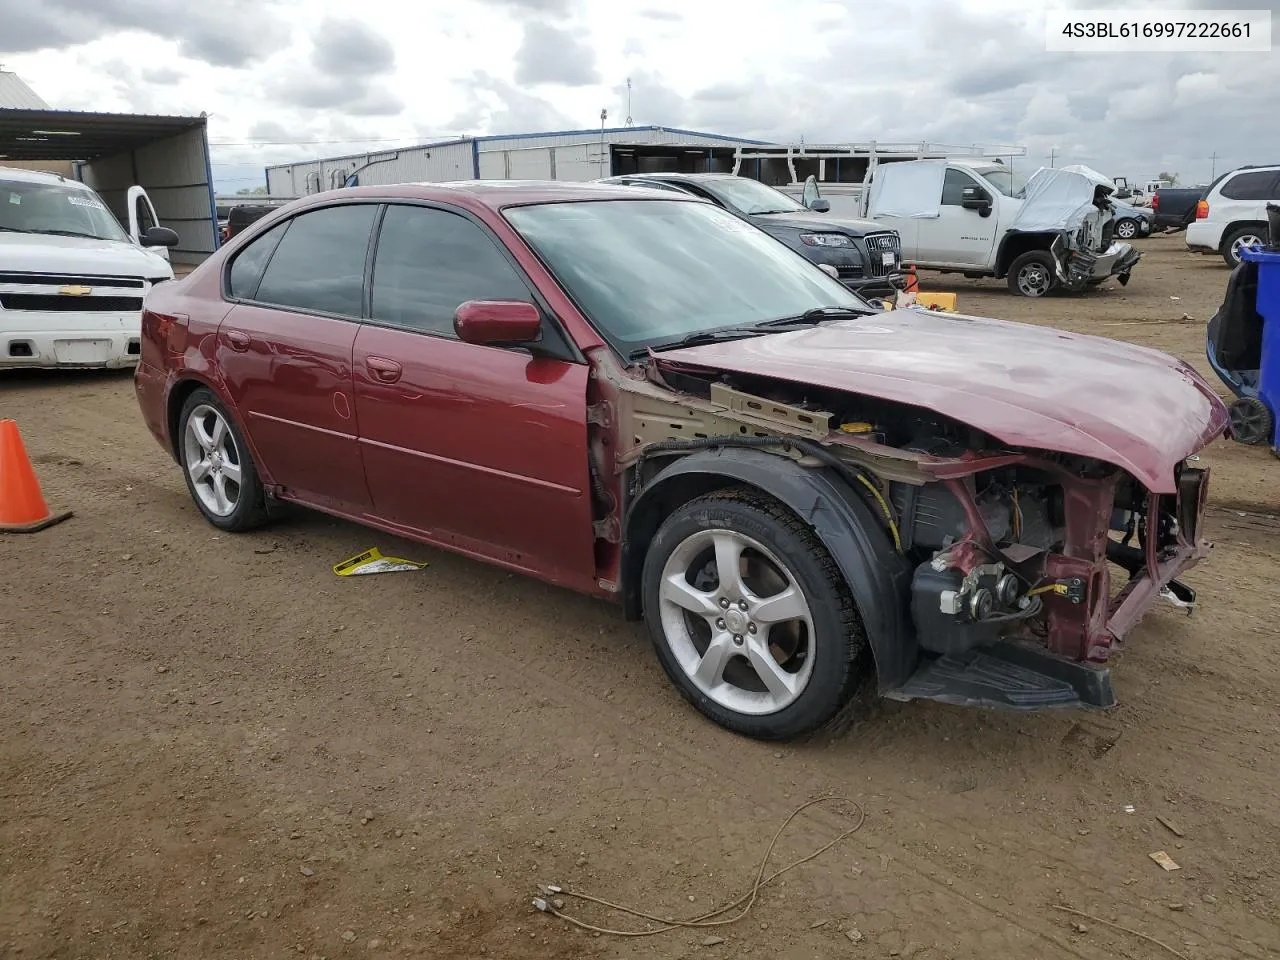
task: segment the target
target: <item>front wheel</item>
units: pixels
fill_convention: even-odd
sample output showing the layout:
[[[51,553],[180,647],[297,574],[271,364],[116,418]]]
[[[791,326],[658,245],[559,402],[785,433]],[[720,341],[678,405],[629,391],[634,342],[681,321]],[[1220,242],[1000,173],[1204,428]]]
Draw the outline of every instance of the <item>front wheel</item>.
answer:
[[[1016,295],[1034,298],[1045,296],[1054,288],[1056,279],[1056,270],[1054,258],[1046,251],[1030,251],[1017,257],[1010,266],[1007,281],[1010,291]]]
[[[1137,221],[1131,218],[1125,218],[1116,222],[1114,232],[1115,237],[1124,240],[1130,240],[1136,237],[1139,232],[1139,227]]]
[[[739,489],[715,492],[678,507],[662,525],[648,549],[642,575],[645,618],[661,665],[683,695],[708,718],[735,732],[766,740],[791,738],[810,731],[829,721],[851,696],[858,678],[857,665],[865,640],[851,596],[837,566],[810,528],[772,499]]]

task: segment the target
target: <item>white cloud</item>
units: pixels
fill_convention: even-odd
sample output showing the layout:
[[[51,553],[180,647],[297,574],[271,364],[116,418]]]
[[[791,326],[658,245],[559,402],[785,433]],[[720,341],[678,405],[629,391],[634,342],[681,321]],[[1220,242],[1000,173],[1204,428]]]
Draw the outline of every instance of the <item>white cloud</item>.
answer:
[[[953,143],[1028,143],[1035,165],[1054,147],[1062,162],[1083,161],[1116,175],[1143,178],[1162,168],[1179,169],[1187,179],[1207,178],[1212,151],[1230,165],[1280,159],[1280,131],[1270,121],[1275,90],[1280,88],[1280,56],[1248,54],[1090,56],[1044,52],[1043,9],[1014,0],[910,0],[875,7],[859,0],[736,0],[732,5],[649,0],[635,6],[606,0],[457,0],[419,12],[396,0],[203,0],[0,0],[0,59],[52,103],[65,108],[209,115],[217,168],[247,177],[267,163],[381,149],[452,135],[597,126],[602,107],[619,123],[626,114],[625,79],[631,77],[634,122],[703,128],[738,136],[816,141],[928,138]],[[1162,5],[1150,0],[1071,0],[1074,7]]]

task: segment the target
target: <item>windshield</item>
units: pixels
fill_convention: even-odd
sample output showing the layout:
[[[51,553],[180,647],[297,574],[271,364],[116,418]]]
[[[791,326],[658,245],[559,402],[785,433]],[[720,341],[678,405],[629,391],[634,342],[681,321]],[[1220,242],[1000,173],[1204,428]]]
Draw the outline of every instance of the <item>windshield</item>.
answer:
[[[758,181],[743,177],[727,177],[702,181],[699,185],[718,199],[745,215],[755,215],[778,213],[808,212],[805,207],[781,192]]]
[[[86,237],[117,241],[127,241],[128,237],[114,216],[94,192],[57,183],[17,181],[0,181],[0,230]]]
[[[614,200],[547,204],[506,209],[506,217],[529,243],[600,333],[625,357],[696,333],[748,326],[828,306],[870,310],[866,303],[796,252],[728,212],[708,204],[669,200]]]
[[[1022,197],[1027,182],[1029,178],[1010,169],[1001,169],[997,168],[981,172],[981,176],[990,183],[1001,193],[1010,197]]]

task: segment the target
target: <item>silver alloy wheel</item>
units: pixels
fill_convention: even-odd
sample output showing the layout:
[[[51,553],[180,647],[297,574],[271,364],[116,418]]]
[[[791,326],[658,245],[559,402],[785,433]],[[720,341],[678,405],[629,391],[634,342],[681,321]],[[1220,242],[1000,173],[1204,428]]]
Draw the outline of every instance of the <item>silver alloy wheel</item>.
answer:
[[[698,531],[678,545],[664,564],[659,594],[661,626],[675,660],[697,689],[721,707],[747,715],[765,715],[783,710],[801,695],[811,679],[814,660],[814,625],[809,605],[794,576],[772,552],[750,537],[727,529]]]
[[[1231,245],[1230,251],[1232,259],[1238,264],[1242,261],[1241,253],[1242,249],[1255,246],[1262,246],[1264,242],[1260,236],[1249,234],[1244,234],[1237,238]]]
[[[1138,228],[1135,221],[1128,219],[1123,219],[1116,226],[1115,235],[1120,238],[1125,240],[1132,239],[1138,232]]]
[[[1051,278],[1048,270],[1042,263],[1032,262],[1024,265],[1020,270],[1017,277],[1017,285],[1020,292],[1024,295],[1030,297],[1039,297],[1045,295],[1049,290],[1051,283]]]
[[[193,488],[202,505],[211,513],[220,517],[230,516],[235,510],[242,490],[242,468],[240,454],[233,435],[225,418],[216,408],[207,404],[200,404],[192,409],[187,419],[184,430],[184,461]]]

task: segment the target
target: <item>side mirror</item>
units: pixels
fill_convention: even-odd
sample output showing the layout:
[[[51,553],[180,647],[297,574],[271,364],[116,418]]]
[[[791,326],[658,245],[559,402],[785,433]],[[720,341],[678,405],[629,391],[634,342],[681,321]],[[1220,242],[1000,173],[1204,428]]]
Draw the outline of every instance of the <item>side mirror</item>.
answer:
[[[521,301],[487,301],[475,300],[462,303],[455,312],[454,324],[455,334],[464,342],[480,345],[505,345],[526,343],[539,337],[542,319],[539,309],[532,303]]]
[[[144,247],[173,247],[178,244],[179,238],[176,232],[169,228],[161,226],[151,226],[139,239],[140,245]]]
[[[813,212],[825,213],[830,211],[830,202],[824,198],[816,198],[806,206]]]
[[[992,202],[988,196],[974,187],[965,187],[962,192],[962,201],[961,206],[965,209],[978,211],[981,217],[990,216],[992,209]]]
[[[837,268],[831,264],[821,263],[816,265],[825,273],[833,279],[839,280],[839,274]]]

